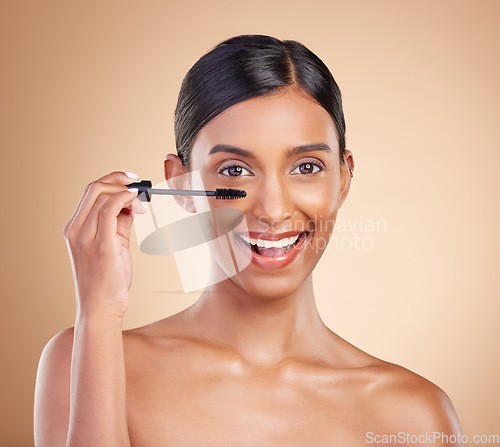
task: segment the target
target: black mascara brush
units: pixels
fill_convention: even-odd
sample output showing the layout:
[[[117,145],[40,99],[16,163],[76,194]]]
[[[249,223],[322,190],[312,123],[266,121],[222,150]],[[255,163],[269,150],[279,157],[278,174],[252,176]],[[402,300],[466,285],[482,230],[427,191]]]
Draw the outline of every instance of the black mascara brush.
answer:
[[[213,196],[217,199],[236,199],[246,197],[246,191],[235,189],[228,189],[218,188],[214,191],[194,190],[161,189],[153,189],[151,180],[142,180],[126,185],[129,188],[138,188],[139,192],[137,197],[143,202],[151,202],[151,194],[172,195],[199,196]]]

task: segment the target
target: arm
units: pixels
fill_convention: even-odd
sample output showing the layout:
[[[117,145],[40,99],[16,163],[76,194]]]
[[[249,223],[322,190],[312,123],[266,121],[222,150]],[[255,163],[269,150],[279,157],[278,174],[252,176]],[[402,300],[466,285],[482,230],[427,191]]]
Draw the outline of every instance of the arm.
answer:
[[[125,373],[121,319],[116,318],[111,320],[82,318],[77,320],[75,326],[71,373],[69,429],[67,446],[89,445],[96,446],[130,446],[126,416]]]
[[[86,445],[99,446],[130,446],[126,421],[125,400],[125,373],[121,321],[76,320],[75,328],[66,329],[50,340],[42,353],[37,375],[35,394],[34,431],[35,443],[37,447],[49,447]]]
[[[63,231],[71,258],[77,298],[77,315],[74,328],[60,333],[49,342],[43,352],[38,371],[35,400],[35,442],[37,447],[74,446],[110,447],[114,446],[125,447],[130,445],[127,425],[124,354],[122,332],[122,321],[128,302],[128,293],[132,279],[132,268],[129,250],[129,240],[137,191],[132,192],[123,184],[130,181],[123,172],[114,172],[88,185],[74,215]]]

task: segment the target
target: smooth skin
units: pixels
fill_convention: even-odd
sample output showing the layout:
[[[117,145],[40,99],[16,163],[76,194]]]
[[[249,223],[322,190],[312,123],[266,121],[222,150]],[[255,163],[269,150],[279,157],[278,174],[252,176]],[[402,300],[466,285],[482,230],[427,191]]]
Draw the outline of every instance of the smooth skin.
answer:
[[[78,310],[75,326],[56,335],[47,345],[40,360],[35,397],[35,438],[37,446],[251,446],[370,446],[368,433],[422,435],[437,432],[460,436],[461,429],[450,399],[440,388],[409,370],[376,358],[356,348],[327,328],[316,309],[311,275],[330,238],[337,213],[348,194],[354,162],[352,153],[347,150],[340,165],[337,133],[330,115],[301,89],[289,87],[271,94],[239,103],[209,122],[198,134],[193,146],[189,170],[176,155],[169,154],[165,161],[165,177],[175,187],[190,187],[175,181],[190,170],[199,170],[205,187],[232,187],[247,190],[247,197],[236,201],[210,201],[212,207],[236,207],[244,213],[249,230],[275,233],[310,228],[309,242],[292,262],[281,269],[267,269],[252,263],[240,273],[206,288],[195,304],[175,315],[140,328],[121,331],[132,275],[128,246],[133,207],[139,207],[136,194],[123,191],[130,179],[118,171],[92,183],[64,231],[75,269]],[[209,155],[210,149],[219,143],[246,150],[245,155],[222,151]],[[178,198],[179,204],[189,211],[199,210],[201,202],[189,197]],[[332,149],[289,153],[295,147],[320,143]],[[213,274],[224,269],[223,253],[215,253]],[[423,440],[418,445],[443,445]]]

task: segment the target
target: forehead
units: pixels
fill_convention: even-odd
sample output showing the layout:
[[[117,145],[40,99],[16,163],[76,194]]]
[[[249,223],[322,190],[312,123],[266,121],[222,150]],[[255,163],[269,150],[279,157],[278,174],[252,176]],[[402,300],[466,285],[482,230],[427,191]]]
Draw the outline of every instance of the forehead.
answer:
[[[315,143],[326,143],[333,149],[338,147],[338,139],[335,125],[329,113],[302,90],[287,88],[268,95],[261,96],[241,102],[227,109],[202,128],[195,139],[193,150],[200,148],[208,149],[214,145],[220,143],[233,145],[250,150],[288,148],[302,144]]]

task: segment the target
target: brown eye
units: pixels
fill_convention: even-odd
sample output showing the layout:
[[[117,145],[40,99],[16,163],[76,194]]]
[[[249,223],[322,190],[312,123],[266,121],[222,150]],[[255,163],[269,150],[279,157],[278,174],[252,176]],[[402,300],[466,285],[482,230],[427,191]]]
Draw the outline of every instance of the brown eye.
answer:
[[[242,171],[242,168],[239,166],[232,166],[227,169],[229,175],[234,176],[236,176],[241,175]]]
[[[299,166],[299,168],[300,172],[304,174],[309,174],[313,172],[314,166],[310,163],[305,163]]]
[[[229,166],[221,169],[219,172],[220,174],[228,176],[239,176],[246,175],[250,174],[249,171],[241,166],[237,165],[232,165],[234,166]],[[245,170],[248,174],[244,174]]]
[[[292,172],[292,174],[302,174],[306,175],[310,174],[314,174],[323,169],[315,163],[309,162],[305,162],[296,167]]]

